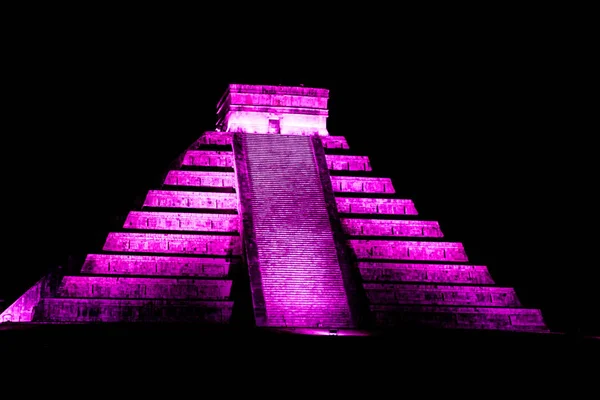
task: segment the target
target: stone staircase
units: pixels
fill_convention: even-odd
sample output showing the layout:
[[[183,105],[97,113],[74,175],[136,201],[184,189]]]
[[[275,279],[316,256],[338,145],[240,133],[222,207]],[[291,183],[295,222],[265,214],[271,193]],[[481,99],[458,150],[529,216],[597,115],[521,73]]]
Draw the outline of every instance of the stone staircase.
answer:
[[[316,162],[312,140],[308,136],[241,134],[236,134],[239,145],[233,148],[240,154],[235,158],[240,182],[240,196],[245,222],[244,229],[254,304],[256,314],[265,316],[257,320],[258,326],[321,327],[349,328],[353,326],[336,245],[319,169]]]

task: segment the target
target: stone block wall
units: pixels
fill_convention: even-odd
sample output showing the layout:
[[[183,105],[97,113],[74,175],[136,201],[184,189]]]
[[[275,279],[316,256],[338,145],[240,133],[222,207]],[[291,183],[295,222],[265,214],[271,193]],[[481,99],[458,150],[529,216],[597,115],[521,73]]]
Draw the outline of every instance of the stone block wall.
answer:
[[[204,232],[239,232],[239,219],[238,215],[230,214],[188,213],[135,211],[131,211],[128,215],[124,224],[124,228],[135,229],[145,229]]]
[[[120,254],[88,254],[82,267],[81,273],[99,275],[126,275],[165,276],[223,278],[228,276],[232,264],[239,263],[239,260],[222,258],[198,257],[188,257]]]
[[[375,214],[408,215],[417,215],[418,213],[412,200],[405,199],[385,198],[363,198],[341,197],[337,197],[336,200],[338,212],[342,213],[363,214]]]
[[[146,196],[143,207],[179,208],[202,209],[218,210],[237,211],[237,193],[203,192],[183,191],[161,190],[150,190]]]

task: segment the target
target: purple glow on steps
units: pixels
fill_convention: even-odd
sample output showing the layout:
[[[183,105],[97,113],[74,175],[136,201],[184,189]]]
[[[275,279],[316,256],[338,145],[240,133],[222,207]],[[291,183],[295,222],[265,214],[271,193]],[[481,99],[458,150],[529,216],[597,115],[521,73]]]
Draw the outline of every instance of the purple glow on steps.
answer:
[[[417,211],[412,200],[402,199],[367,198],[336,197],[337,208],[340,213],[373,214],[381,214],[418,215]]]
[[[390,178],[355,177],[339,176],[331,176],[331,181],[334,192],[373,193],[396,193]]]
[[[198,171],[193,171],[171,170],[167,175],[164,182],[165,185],[186,186],[209,187],[220,187],[235,188],[235,176],[233,172],[220,172]]]
[[[163,184],[168,185],[184,186],[207,187],[223,187],[236,188],[235,176],[233,172],[186,171],[178,170],[170,170]],[[395,193],[395,191],[390,178],[353,177],[339,176],[331,176],[331,181],[334,191],[338,192],[373,193]]]
[[[227,167],[233,167],[233,156],[232,152],[218,151],[192,150],[188,150],[185,154],[181,165],[190,166],[204,166]]]
[[[368,156],[333,155],[326,155],[327,166],[329,170],[359,171],[370,171],[372,170]]]
[[[486,266],[472,265],[452,265],[430,264],[408,264],[373,262],[359,262],[358,265],[361,275],[365,281],[409,282],[454,283],[479,284],[495,284]]]
[[[437,306],[405,305],[372,305],[371,309],[374,314],[377,325],[396,327],[408,324],[427,325],[440,328],[481,329],[540,332],[549,332],[543,320],[540,310],[523,308],[503,308]]]
[[[239,224],[239,219],[238,215],[226,214],[177,213],[167,212],[157,212],[131,211],[126,220],[123,227],[132,229],[159,230],[194,231],[202,231],[206,232],[210,231],[223,232],[238,232]]]
[[[206,258],[162,256],[107,254],[88,254],[82,268],[81,273],[105,275],[147,275],[213,277],[218,277],[222,278],[227,276],[229,272],[230,266],[233,262],[222,258]]]
[[[310,137],[246,134],[237,136],[234,146],[236,152],[236,168],[240,176],[240,195],[245,224],[244,231],[248,234],[245,239],[251,282],[256,319],[258,326],[320,327],[353,327],[351,317],[323,188]]]
[[[37,282],[14,302],[0,314],[0,323],[7,322],[28,322],[32,321],[35,307],[41,299],[47,283],[47,278],[45,277]]]
[[[143,205],[146,207],[158,207],[181,208],[233,210],[237,210],[237,194],[233,193],[204,192],[171,191],[165,190],[150,190],[147,195]]]
[[[193,299],[216,300],[229,300],[232,282],[228,280],[202,280],[171,278],[110,277],[86,276],[64,276],[58,291],[59,296],[63,297],[92,298],[135,298],[140,299],[144,298],[153,299],[167,298],[172,299]]]
[[[428,285],[406,284],[364,283],[364,287],[371,304],[419,304],[469,306],[492,306],[515,307],[521,306],[514,289],[501,287],[471,286]]]
[[[182,163],[185,166],[223,167],[233,167],[233,153],[225,151],[195,150],[188,150],[185,154]],[[328,168],[332,170],[359,171],[372,171],[368,157],[364,156],[336,155],[326,155]]]
[[[118,232],[110,232],[102,249],[106,251],[131,252],[170,253],[220,255],[225,256],[230,255],[241,255],[241,244],[239,236],[224,236],[180,234],[139,233]]]
[[[233,132],[225,132],[205,131],[200,137],[192,146],[193,148],[197,148],[203,145],[232,145]],[[344,136],[334,136],[330,135],[328,136],[321,136],[322,146],[327,149],[350,149]]]
[[[454,242],[428,242],[406,241],[384,240],[368,240],[352,239],[347,241],[356,254],[359,259],[377,259],[421,260],[442,261],[467,262],[468,259],[463,247],[462,243]]]
[[[183,300],[170,299],[166,300],[158,299],[99,299],[87,298],[83,299],[73,298],[45,298],[39,302],[35,320],[47,322],[124,322],[196,322],[224,324],[229,323],[232,314],[233,302],[227,301]]]
[[[359,219],[341,218],[341,224],[344,232],[353,236],[398,236],[443,237],[438,222],[432,221],[396,220]]]
[[[343,136],[333,136],[329,135],[331,136],[325,136],[321,137],[321,141],[322,145],[325,149],[349,149],[349,147],[345,137]]]
[[[203,145],[231,145],[232,141],[233,133],[229,132],[205,131],[199,138],[191,147],[193,148],[197,148]]]

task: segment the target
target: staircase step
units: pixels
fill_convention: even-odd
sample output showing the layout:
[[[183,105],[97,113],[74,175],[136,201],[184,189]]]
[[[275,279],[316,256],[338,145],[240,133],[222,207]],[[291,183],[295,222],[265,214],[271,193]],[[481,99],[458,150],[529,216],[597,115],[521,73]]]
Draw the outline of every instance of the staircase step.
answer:
[[[192,213],[162,212],[136,211],[131,211],[128,215],[123,227],[130,229],[159,230],[194,231],[207,232],[238,232],[239,228],[239,219],[238,215],[232,214],[214,214]]]
[[[88,254],[80,272],[90,274],[113,275],[152,275],[194,277],[224,277],[228,275],[232,264],[239,262],[220,258],[181,257],[161,256],[135,255],[112,254]]]
[[[62,298],[46,298],[39,301],[33,321],[72,323],[83,322],[184,322],[225,324],[230,322],[234,302],[228,301],[150,300],[128,299],[84,299]]]
[[[62,297],[118,298],[147,299],[192,299],[215,300],[227,300],[230,296],[232,280],[209,280],[165,278],[117,277],[93,276],[64,276],[58,290],[57,296]]]
[[[388,236],[411,237],[444,237],[437,221],[400,220],[363,219],[342,218],[341,221],[342,228],[345,233],[352,236]]]
[[[368,198],[336,197],[336,201],[338,212],[342,213],[365,214],[403,215],[418,215],[417,211],[412,200],[402,199]]]
[[[143,205],[145,207],[189,208],[194,209],[237,210],[238,201],[236,193],[202,192],[177,191],[163,190],[150,190],[147,195]]]
[[[440,261],[469,262],[462,243],[457,242],[427,242],[411,241],[389,240],[373,240],[351,239],[347,242],[355,253],[357,258],[363,259],[423,260]]]
[[[479,284],[495,284],[486,266],[476,265],[453,265],[431,264],[410,264],[375,262],[359,262],[358,265],[363,280],[368,282],[377,281],[420,282],[456,283]]]
[[[179,170],[171,170],[168,173],[164,181],[164,185],[204,187],[213,187],[236,188],[236,180],[234,172],[193,171]]]
[[[174,253],[183,254],[200,254],[224,256],[234,256],[241,255],[241,242],[239,236],[196,235],[190,234],[137,233],[128,232],[110,232],[107,238],[103,250],[107,251],[128,252]]]
[[[364,177],[338,176],[331,176],[331,181],[334,192],[366,193],[387,193],[391,194],[396,193],[390,178]]]
[[[398,284],[365,283],[364,288],[371,304],[425,304],[465,306],[490,306],[517,307],[521,305],[513,288],[481,286],[424,285]]]
[[[492,329],[516,331],[525,331],[548,332],[542,317],[540,310],[523,308],[503,308],[434,306],[382,305],[371,305],[371,309],[374,314],[377,325],[383,327],[399,327],[404,324],[415,325],[424,325],[442,328],[478,329]]]

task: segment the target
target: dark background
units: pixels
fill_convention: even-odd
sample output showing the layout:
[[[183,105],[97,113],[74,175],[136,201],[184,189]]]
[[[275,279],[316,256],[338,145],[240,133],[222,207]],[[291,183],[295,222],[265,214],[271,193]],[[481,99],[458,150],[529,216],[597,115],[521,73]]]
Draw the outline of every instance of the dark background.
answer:
[[[50,269],[71,264],[77,271],[87,252],[99,252],[109,231],[120,228],[124,216],[142,200],[149,189],[157,188],[168,165],[204,131],[215,129],[217,103],[229,83],[300,85],[330,89],[328,128],[331,135],[345,136],[353,154],[370,156],[375,176],[391,177],[399,197],[412,199],[423,219],[438,220],[448,241],[462,241],[472,264],[486,264],[499,285],[514,287],[524,306],[541,308],[548,325],[556,331],[600,336],[594,260],[586,255],[587,220],[592,216],[576,196],[583,177],[572,169],[584,156],[572,150],[580,114],[584,112],[569,91],[577,77],[564,66],[576,51],[565,45],[562,33],[518,20],[483,20],[470,24],[421,25],[383,24],[382,30],[328,29],[322,21],[302,25],[303,32],[313,31],[315,38],[248,23],[247,29],[198,31],[193,23],[161,25],[160,19],[150,22],[82,19],[65,23],[30,24],[15,30],[7,64],[11,72],[5,76],[10,122],[4,129],[5,258],[0,273],[0,296],[8,305]]]

